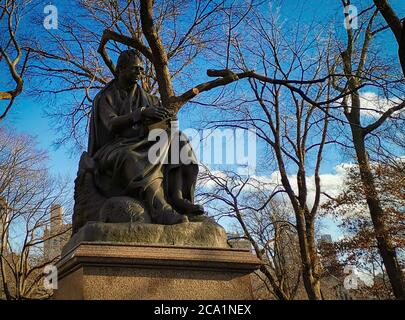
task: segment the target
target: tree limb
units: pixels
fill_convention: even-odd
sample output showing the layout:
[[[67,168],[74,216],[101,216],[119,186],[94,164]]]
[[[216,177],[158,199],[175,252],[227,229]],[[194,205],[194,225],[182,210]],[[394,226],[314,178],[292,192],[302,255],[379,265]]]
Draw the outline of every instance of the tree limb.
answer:
[[[393,113],[402,109],[405,108],[405,101],[401,103],[393,107],[392,107],[383,113],[381,117],[376,121],[373,123],[369,125],[364,128],[364,133],[367,134],[371,133],[373,131],[379,127],[384,123],[386,119],[390,117]]]
[[[391,29],[399,45],[399,53],[398,51],[400,61],[404,75],[405,75],[405,23],[401,22],[401,21],[396,14],[390,5],[387,0],[374,0],[374,2]]]
[[[154,26],[153,17],[153,0],[140,0],[140,12],[142,28],[143,33],[145,36],[152,52],[153,60],[153,64],[155,68],[159,89],[160,96],[163,106],[170,107],[170,98],[174,96],[174,92],[171,81],[171,78],[168,66],[168,58],[161,39],[158,34]]]
[[[106,29],[103,33],[98,50],[107,66],[114,75],[116,75],[116,69],[114,64],[108,54],[106,50],[106,45],[109,40],[116,41],[131,47],[139,51],[143,55],[150,61],[153,61],[152,53],[150,49],[142,43],[139,39],[126,36]]]
[[[388,23],[398,42],[398,44],[401,40],[401,33],[402,27],[401,22],[397,15],[395,13],[390,5],[387,0],[373,0],[378,9],[386,21]]]

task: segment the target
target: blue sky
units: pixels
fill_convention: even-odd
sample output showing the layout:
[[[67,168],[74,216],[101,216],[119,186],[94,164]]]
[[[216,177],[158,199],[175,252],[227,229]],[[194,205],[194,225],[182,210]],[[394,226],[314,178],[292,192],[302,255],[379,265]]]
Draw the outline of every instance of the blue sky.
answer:
[[[80,155],[76,153],[71,154],[69,146],[64,146],[57,149],[53,145],[56,139],[58,133],[53,129],[51,121],[45,115],[46,101],[30,96],[23,94],[18,98],[12,111],[7,118],[1,125],[14,127],[17,132],[26,133],[36,136],[40,147],[49,151],[49,166],[53,174],[69,175],[72,179],[72,188],[73,186],[73,180],[76,174],[78,161]],[[311,22],[312,20],[321,21],[324,19],[330,19],[335,15],[337,32],[343,29],[343,21],[341,11],[340,1],[334,0],[309,0],[305,1],[287,0],[276,2],[282,4],[281,9],[281,16],[285,24],[298,20]],[[37,6],[32,14],[38,17],[45,16],[42,11],[45,4],[52,4],[58,7],[59,15],[75,15],[77,8],[71,4],[74,1],[60,0],[51,2],[47,1]],[[382,36],[387,45],[382,48],[384,54],[395,56],[397,48],[391,32],[387,31]],[[325,165],[323,169],[323,173],[333,173],[333,169],[336,164],[345,161],[341,154],[330,154],[325,157],[329,159],[329,164]],[[405,16],[405,4],[403,0],[391,0],[390,2],[396,10]],[[183,127],[199,118],[190,118],[190,113],[186,110],[179,116]],[[61,103],[65,99],[69,99],[69,96],[59,95],[53,103]],[[338,233],[334,225],[330,223],[330,228],[333,234],[337,237]],[[22,26],[27,30],[31,28],[30,22]],[[0,70],[0,84],[4,81],[1,77],[4,76]],[[268,4],[263,6],[264,10],[268,10]],[[36,27],[36,32],[41,32],[41,28]],[[371,1],[361,1],[366,4]],[[202,63],[201,67],[205,69]]]
[[[45,115],[45,109],[46,105],[45,101],[38,100],[33,97],[28,97],[23,95],[18,98],[14,108],[7,119],[2,125],[13,126],[17,131],[28,133],[32,135],[37,136],[40,147],[49,150],[50,154],[50,164],[54,173],[75,173],[78,155],[71,154],[69,146],[65,146],[56,150],[53,146],[57,133],[52,127],[52,123]],[[309,0],[305,1],[287,0],[273,1],[275,3],[281,3],[280,12],[285,25],[298,19],[309,22],[313,20],[321,21],[324,17],[330,19],[332,13],[336,13],[336,20],[341,19],[340,6],[340,1],[332,0]],[[63,0],[56,1],[42,1],[43,5],[38,5],[35,9],[34,15],[46,17],[42,11],[45,4],[52,4],[57,6],[59,15],[62,16],[66,14],[70,15],[75,14],[75,7],[71,5],[71,1]],[[390,31],[383,34],[387,44],[384,48],[389,55],[395,55],[397,48]],[[390,0],[392,6],[405,14],[405,5],[402,0]],[[57,97],[55,103],[62,102],[65,98],[63,95]],[[26,26],[23,25],[24,29],[31,28],[30,24]],[[183,119],[182,124],[189,121]],[[334,167],[332,166],[327,169],[329,171]],[[363,3],[367,3],[371,1],[363,1]],[[189,113],[187,113],[187,120],[189,117]],[[67,95],[66,99],[70,99]],[[182,114],[180,118],[182,121]]]

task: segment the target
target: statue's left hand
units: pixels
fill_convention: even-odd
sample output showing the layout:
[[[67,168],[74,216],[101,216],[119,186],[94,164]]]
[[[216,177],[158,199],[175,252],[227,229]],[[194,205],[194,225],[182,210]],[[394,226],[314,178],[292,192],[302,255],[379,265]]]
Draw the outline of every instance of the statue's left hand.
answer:
[[[172,115],[170,111],[160,106],[158,107],[150,107],[146,108],[142,111],[141,116],[148,119],[155,119],[162,120],[170,118]]]

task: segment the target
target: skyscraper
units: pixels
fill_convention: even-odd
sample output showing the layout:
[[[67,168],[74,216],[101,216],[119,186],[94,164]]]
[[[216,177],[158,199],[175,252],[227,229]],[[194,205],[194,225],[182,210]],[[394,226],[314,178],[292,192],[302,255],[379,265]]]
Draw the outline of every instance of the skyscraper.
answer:
[[[3,248],[3,252],[7,252],[8,248],[7,239],[8,241],[8,221],[9,217],[8,208],[7,202],[1,197],[0,198],[0,244]]]
[[[50,261],[60,256],[62,248],[68,240],[70,236],[70,232],[67,232],[70,226],[63,223],[63,208],[58,204],[51,206],[50,219],[50,226],[45,228],[44,235],[44,258]]]

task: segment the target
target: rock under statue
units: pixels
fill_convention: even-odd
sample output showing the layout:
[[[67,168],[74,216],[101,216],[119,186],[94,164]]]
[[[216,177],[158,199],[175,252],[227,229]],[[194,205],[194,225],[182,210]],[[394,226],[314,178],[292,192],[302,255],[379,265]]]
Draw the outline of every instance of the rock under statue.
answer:
[[[182,134],[179,140],[179,150],[188,156],[185,162],[183,157],[176,163],[171,163],[170,158],[172,142],[170,138],[159,150],[157,161],[149,162],[148,151],[157,142],[148,140],[149,131],[156,124],[165,124],[164,129],[169,136],[172,129],[169,122],[175,118],[175,114],[163,107],[158,97],[148,94],[137,82],[142,75],[143,67],[137,52],[133,50],[126,50],[118,57],[116,77],[99,92],[94,100],[91,118],[88,151],[83,154],[80,161],[78,174],[75,184],[75,205],[73,217],[73,234],[89,221],[124,222],[139,221],[140,216],[148,216],[144,221],[159,224],[175,224],[188,221],[187,216],[199,215],[204,213],[203,207],[194,203],[194,193],[198,170],[198,165],[189,141]],[[169,159],[168,163],[163,160]]]

